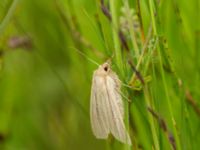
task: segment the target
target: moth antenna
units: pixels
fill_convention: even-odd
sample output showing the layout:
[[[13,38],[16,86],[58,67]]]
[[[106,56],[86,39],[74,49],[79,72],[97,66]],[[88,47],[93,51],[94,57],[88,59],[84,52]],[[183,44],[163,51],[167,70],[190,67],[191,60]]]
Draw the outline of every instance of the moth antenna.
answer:
[[[115,55],[115,53],[113,53],[110,59],[113,59]]]
[[[68,47],[75,50],[80,54],[86,58],[88,60],[94,64],[97,64],[95,65],[99,66],[101,65],[97,63],[97,62],[90,58],[85,54],[78,49],[73,47]]]
[[[112,61],[114,57],[114,53],[110,56],[111,57],[107,59],[106,62],[112,66],[112,64],[113,66]]]

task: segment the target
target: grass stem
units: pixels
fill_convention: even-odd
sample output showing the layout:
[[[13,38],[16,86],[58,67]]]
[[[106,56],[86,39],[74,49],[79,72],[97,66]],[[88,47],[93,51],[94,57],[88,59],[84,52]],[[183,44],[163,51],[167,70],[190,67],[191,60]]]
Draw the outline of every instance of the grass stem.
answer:
[[[166,94],[166,98],[168,107],[168,110],[170,114],[171,118],[171,122],[173,126],[173,130],[175,137],[177,148],[177,150],[180,150],[181,148],[179,139],[178,134],[176,127],[176,123],[174,117],[171,104],[170,101],[167,85],[166,83],[164,71],[162,63],[162,58],[160,50],[161,51],[159,44],[157,46],[159,61],[159,65],[161,73],[162,79],[163,84],[165,93]],[[153,32],[154,36],[158,37],[158,35],[156,25],[156,21],[154,13],[154,5],[153,0],[149,0],[149,3],[151,16],[153,28]]]
[[[13,1],[10,6],[7,12],[7,13],[0,24],[0,35],[4,32],[2,31],[6,31],[4,29],[8,23],[14,12],[19,0],[13,0]]]
[[[119,33],[115,32],[119,30],[117,14],[116,9],[117,11],[117,2],[114,0],[110,0],[110,8],[112,19],[113,30],[112,30],[114,46],[115,50],[116,61],[118,68],[120,71],[122,77],[124,80],[125,75],[123,63],[122,59],[122,55],[119,41],[118,34]],[[125,111],[125,122],[127,130],[129,130],[129,106],[128,101],[124,101]],[[125,145],[124,150],[129,150],[131,149],[129,145]]]

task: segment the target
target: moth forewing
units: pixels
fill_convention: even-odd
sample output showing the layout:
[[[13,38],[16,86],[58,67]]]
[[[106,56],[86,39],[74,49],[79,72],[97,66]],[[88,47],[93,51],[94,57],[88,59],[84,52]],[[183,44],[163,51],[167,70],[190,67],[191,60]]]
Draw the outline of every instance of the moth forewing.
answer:
[[[108,92],[109,94],[110,107],[112,115],[112,118],[110,118],[112,126],[112,128],[110,128],[111,133],[113,134],[115,138],[124,143],[131,145],[131,141],[128,132],[126,130],[124,122],[124,116],[123,102],[120,93],[116,90],[116,86],[118,81],[111,77],[113,76],[108,76],[107,79],[106,83],[109,90]]]
[[[102,65],[100,65],[98,69],[94,72],[93,77],[91,93],[90,112],[91,120],[91,124],[94,135],[98,138],[106,139],[107,138],[109,133],[112,133],[115,138],[124,143],[131,145],[131,141],[128,133],[126,130],[125,125],[123,121],[124,115],[123,102],[120,93],[119,94],[120,88],[120,80],[119,80],[117,75],[111,70],[110,65],[110,64],[106,62]]]
[[[104,96],[101,94],[104,93],[101,89],[99,91],[98,87],[101,86],[103,86],[103,84],[102,82],[104,81],[102,77],[94,75],[96,74],[94,72],[93,79],[91,94],[90,109],[90,114],[92,129],[94,134],[97,138],[104,139],[108,137],[109,131],[109,125],[106,119],[106,114],[105,109],[99,109],[105,106],[107,104],[103,104],[105,103]]]
[[[115,98],[120,109],[120,111],[124,119],[124,107],[121,95],[121,82],[116,74],[117,73],[114,73],[113,71],[109,73],[108,80],[109,78],[113,79],[109,81],[114,81],[112,82],[107,86],[111,85],[109,86],[114,86],[109,89],[114,89],[114,92]]]

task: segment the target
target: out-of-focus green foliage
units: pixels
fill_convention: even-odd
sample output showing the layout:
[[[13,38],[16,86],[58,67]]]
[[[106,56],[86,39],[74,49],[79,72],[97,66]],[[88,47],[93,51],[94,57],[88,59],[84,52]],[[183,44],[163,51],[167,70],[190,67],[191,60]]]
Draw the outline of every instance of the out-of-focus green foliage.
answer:
[[[125,0],[105,0],[104,4],[109,10],[113,23],[108,19],[102,11],[103,6],[100,0],[0,0],[0,149],[7,150],[95,150],[114,149],[118,150],[125,149],[159,149],[164,150],[173,149],[173,139],[177,149],[190,150],[197,150],[200,145],[200,46],[200,27],[199,0],[157,0],[129,1],[128,7],[135,10],[135,16],[139,17],[141,30],[137,31],[136,39],[131,37],[136,31],[131,32],[130,28],[124,35],[129,48],[129,53],[120,43],[118,32],[123,28],[120,24],[120,18],[124,16],[131,20],[127,15],[128,10],[123,11]],[[137,85],[142,88],[138,90],[131,88],[123,88],[124,95],[131,100],[130,104],[124,99],[126,110],[126,123],[129,128],[133,144],[132,148],[126,147],[111,137],[107,140],[99,140],[94,137],[91,130],[89,114],[90,92],[93,71],[98,67],[87,58],[89,58],[100,64],[112,57],[112,68],[120,77],[123,83],[128,84],[134,73],[128,63],[129,58],[136,66],[139,59],[134,43],[134,39],[137,45],[140,55],[147,40],[147,49],[142,59],[141,65],[137,69],[146,81],[144,87],[138,79],[132,86]],[[159,115],[158,119],[148,111],[147,107],[152,109]],[[163,119],[168,131],[163,132],[162,124]],[[116,25],[112,19],[116,16]],[[118,43],[119,49],[115,50]],[[115,14],[111,11],[115,8]],[[81,55],[80,51],[87,56]]]

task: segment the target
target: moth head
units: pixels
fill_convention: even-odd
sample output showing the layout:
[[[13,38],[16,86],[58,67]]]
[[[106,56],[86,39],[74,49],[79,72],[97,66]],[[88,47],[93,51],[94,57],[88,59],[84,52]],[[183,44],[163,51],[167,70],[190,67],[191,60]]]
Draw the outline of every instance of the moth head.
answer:
[[[102,70],[106,73],[108,73],[110,70],[110,63],[109,62],[105,62],[105,63],[101,65]]]
[[[99,75],[104,75],[102,76],[106,75],[110,72],[111,68],[110,67],[110,63],[108,62],[103,63],[105,64],[100,65],[98,69],[97,68],[96,73]]]

